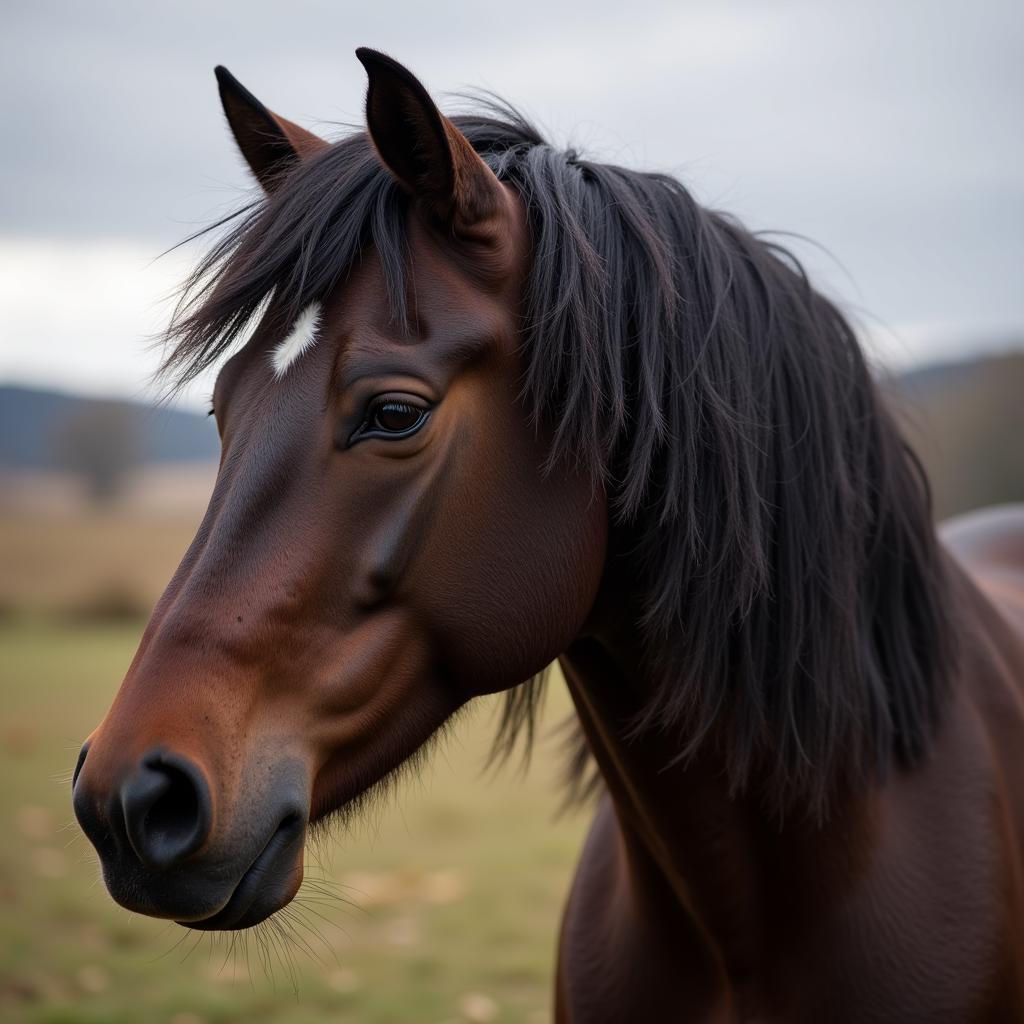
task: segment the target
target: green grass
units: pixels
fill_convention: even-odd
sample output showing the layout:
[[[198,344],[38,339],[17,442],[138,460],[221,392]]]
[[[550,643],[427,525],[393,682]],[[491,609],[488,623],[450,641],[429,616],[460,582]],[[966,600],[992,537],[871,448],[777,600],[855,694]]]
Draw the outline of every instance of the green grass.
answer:
[[[402,785],[396,800],[348,835],[336,835],[323,846],[323,863],[309,870],[342,886],[356,905],[307,903],[302,910],[317,936],[292,919],[317,958],[294,946],[290,968],[273,932],[231,943],[130,914],[113,905],[99,880],[95,856],[73,822],[68,781],[79,744],[105,712],[137,642],[140,625],[70,627],[25,620],[0,626],[0,823],[0,1019],[9,1022],[214,1024],[238,1021],[385,1024],[481,1021],[539,1023],[548,1020],[558,918],[588,815],[553,820],[559,802],[557,745],[544,740],[525,779],[509,768],[488,779],[482,769],[493,725],[488,708],[464,716],[419,781]],[[556,685],[549,722],[566,710],[565,695]]]

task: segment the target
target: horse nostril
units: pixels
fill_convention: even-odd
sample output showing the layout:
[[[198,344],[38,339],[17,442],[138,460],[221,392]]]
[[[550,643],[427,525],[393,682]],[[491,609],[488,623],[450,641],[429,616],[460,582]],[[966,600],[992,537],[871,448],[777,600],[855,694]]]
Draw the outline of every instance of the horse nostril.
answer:
[[[200,847],[210,832],[212,815],[209,790],[202,772],[188,760],[180,756],[157,750],[145,756],[139,768],[126,780],[120,792],[126,832],[132,847],[144,864],[156,869],[167,869],[179,863]]]

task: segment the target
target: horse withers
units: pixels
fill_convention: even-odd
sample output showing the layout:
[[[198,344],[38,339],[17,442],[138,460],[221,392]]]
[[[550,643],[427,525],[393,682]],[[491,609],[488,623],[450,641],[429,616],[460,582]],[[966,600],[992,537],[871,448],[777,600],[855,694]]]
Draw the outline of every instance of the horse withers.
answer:
[[[408,70],[374,50],[357,51],[369,77],[366,130],[329,143],[270,111],[220,68],[220,96],[238,146],[265,192],[195,270],[170,327],[167,373],[180,383],[221,362],[212,404],[223,446],[218,480],[199,532],[154,612],[112,708],[83,748],[74,780],[75,813],[99,854],[108,891],[125,908],[204,929],[246,929],[286,906],[301,885],[306,831],[386,779],[474,696],[503,692],[502,742],[532,723],[541,671],[559,658],[580,720],[577,787],[599,792],[597,813],[564,912],[555,995],[558,1021],[1002,1021],[1024,1019],[1024,512],[1011,508],[965,520],[937,539],[925,479],[882,404],[851,328],[787,253],[697,203],[674,178],[625,170],[552,148],[510,107],[447,119]]]

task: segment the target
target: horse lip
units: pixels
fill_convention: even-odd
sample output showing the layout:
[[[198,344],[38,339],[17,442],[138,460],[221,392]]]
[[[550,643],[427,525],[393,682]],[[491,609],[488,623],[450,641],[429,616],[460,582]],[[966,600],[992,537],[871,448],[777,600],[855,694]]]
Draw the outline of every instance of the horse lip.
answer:
[[[230,930],[251,927],[277,911],[284,902],[247,920],[248,914],[264,890],[260,883],[276,862],[282,860],[302,835],[305,827],[305,816],[298,812],[291,812],[283,820],[260,852],[245,871],[225,905],[213,914],[203,919],[176,922],[185,927],[200,930]]]

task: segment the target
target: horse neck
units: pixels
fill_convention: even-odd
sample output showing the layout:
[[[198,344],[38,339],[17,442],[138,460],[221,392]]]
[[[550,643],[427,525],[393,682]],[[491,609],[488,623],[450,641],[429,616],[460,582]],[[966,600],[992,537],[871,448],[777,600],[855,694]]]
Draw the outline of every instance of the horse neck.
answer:
[[[871,801],[842,801],[832,808],[826,825],[794,814],[783,823],[754,797],[730,794],[724,764],[712,738],[686,763],[678,763],[679,737],[654,729],[631,741],[630,728],[640,712],[648,686],[638,648],[628,641],[612,643],[590,637],[576,641],[562,658],[562,666],[586,738],[614,806],[633,892],[669,894],[675,904],[667,913],[686,922],[708,957],[734,983],[753,974],[780,937],[779,928],[796,929],[822,912],[822,904],[842,895],[845,879],[853,880],[871,842]]]

